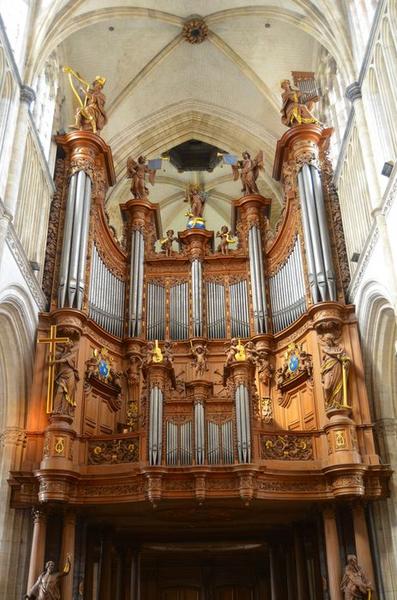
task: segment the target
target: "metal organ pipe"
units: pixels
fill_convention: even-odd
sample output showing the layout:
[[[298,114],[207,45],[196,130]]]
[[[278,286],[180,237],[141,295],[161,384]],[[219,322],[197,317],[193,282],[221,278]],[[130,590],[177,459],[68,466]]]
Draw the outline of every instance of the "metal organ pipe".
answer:
[[[322,251],[325,269],[326,279],[328,287],[329,299],[336,301],[337,299],[335,277],[333,268],[331,247],[328,230],[328,226],[324,203],[322,186],[319,172],[315,167],[311,165],[310,168],[315,201],[315,208],[317,213]]]
[[[200,260],[194,259],[191,265],[192,289],[192,305],[193,327],[193,336],[203,336],[202,303],[202,266]]]
[[[267,314],[263,267],[263,260],[260,231],[257,226],[253,225],[249,231],[248,240],[251,282],[254,314],[255,333],[267,333],[267,328],[266,322]]]
[[[312,165],[304,165],[298,175],[299,190],[301,200],[305,243],[308,259],[309,280],[312,293],[313,302],[318,302],[337,299],[336,293],[335,276],[332,264],[332,256],[320,177],[316,168]]]
[[[204,464],[205,456],[205,445],[204,422],[204,408],[202,402],[196,402],[194,409],[195,436],[195,458],[196,464],[200,465]]]
[[[60,271],[60,282],[58,292],[58,307],[70,306],[81,309],[83,301],[85,274],[85,266],[87,249],[91,200],[91,181],[88,175],[82,170],[72,176],[70,182],[65,215],[65,226]]]
[[[144,239],[141,231],[136,229],[132,231],[131,248],[130,283],[130,300],[129,315],[130,319],[129,330],[129,334],[132,338],[141,334],[142,323],[143,289],[144,261]]]
[[[163,410],[163,394],[161,389],[155,386],[151,389],[150,396],[150,408],[149,412],[150,416],[149,431],[149,461],[150,465],[161,465],[162,447],[162,432]]]

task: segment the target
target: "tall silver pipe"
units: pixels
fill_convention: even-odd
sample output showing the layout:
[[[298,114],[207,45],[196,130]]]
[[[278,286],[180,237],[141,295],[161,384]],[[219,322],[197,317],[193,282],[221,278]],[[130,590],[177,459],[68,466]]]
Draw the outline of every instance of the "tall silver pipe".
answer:
[[[257,248],[258,250],[258,262],[259,274],[260,290],[261,308],[263,317],[263,329],[261,333],[267,332],[267,314],[266,291],[264,273],[264,264],[262,247],[261,234],[259,228],[255,226]]]
[[[204,464],[205,449],[204,444],[204,408],[201,402],[197,402],[194,407],[195,415],[195,430],[196,438],[195,436],[196,455],[195,459],[197,464]]]
[[[316,303],[320,302],[321,298],[318,286],[316,271],[310,227],[304,182],[302,169],[298,174],[298,185],[301,204],[304,239],[306,254],[308,277],[313,302]]]
[[[84,171],[78,171],[75,204],[75,208],[73,220],[72,239],[70,253],[68,283],[68,305],[72,307],[74,304],[77,288],[78,267],[79,259],[80,245],[82,229],[82,223],[84,202],[85,186],[86,178],[88,177]]]
[[[318,221],[315,204],[314,192],[313,188],[310,168],[307,164],[302,167],[303,180],[308,213],[309,223],[316,271],[316,276],[322,301],[324,301],[328,299],[327,287],[324,262],[322,252],[322,248]]]
[[[328,230],[328,226],[324,202],[322,186],[319,171],[312,165],[309,167],[311,175],[315,201],[315,207],[318,219],[320,238],[327,282],[329,294],[329,300],[337,301],[335,275],[333,267],[332,254]]]
[[[84,289],[85,285],[85,280],[86,262],[90,219],[91,199],[91,179],[86,175],[83,205],[83,210],[81,226],[81,236],[79,252],[78,272],[77,281],[77,300],[76,307],[81,310],[83,302]]]
[[[75,211],[76,189],[78,173],[72,175],[70,180],[65,215],[63,242],[60,269],[59,287],[58,292],[58,308],[62,308],[65,304],[69,267],[71,240],[72,242],[73,215]]]
[[[252,300],[254,316],[254,325],[255,333],[260,333],[259,310],[258,290],[257,279],[257,274],[256,259],[255,246],[253,240],[253,228],[249,229],[248,239],[249,253],[250,275],[251,280]]]

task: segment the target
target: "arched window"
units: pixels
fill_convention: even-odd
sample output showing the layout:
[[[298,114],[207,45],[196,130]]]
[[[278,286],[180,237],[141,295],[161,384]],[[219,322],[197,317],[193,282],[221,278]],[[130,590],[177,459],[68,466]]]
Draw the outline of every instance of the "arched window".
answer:
[[[15,61],[20,68],[21,66],[25,45],[25,40],[28,29],[29,5],[29,0],[12,0],[8,1],[2,2],[1,9],[1,16],[3,20],[8,40],[13,52]]]
[[[32,113],[46,157],[49,156],[55,109],[56,99],[58,90],[59,76],[59,66],[57,58],[53,53],[46,62],[42,72],[36,78],[33,86],[36,94],[36,98],[32,107]]]

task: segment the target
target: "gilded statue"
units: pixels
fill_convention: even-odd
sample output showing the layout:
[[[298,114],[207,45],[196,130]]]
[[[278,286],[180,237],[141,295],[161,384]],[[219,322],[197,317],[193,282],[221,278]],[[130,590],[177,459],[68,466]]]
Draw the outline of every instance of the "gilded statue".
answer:
[[[147,345],[147,353],[146,362],[148,365],[153,363],[157,364],[165,362],[164,361],[164,357],[160,347],[159,348],[158,340],[155,340],[155,342],[150,341]]]
[[[171,229],[166,231],[166,235],[164,238],[160,239],[161,250],[165,255],[167,257],[171,257],[172,255],[172,246],[174,241],[178,241],[178,237],[174,237],[174,230]]]
[[[344,600],[371,600],[372,592],[372,587],[363,570],[358,564],[357,557],[354,555],[347,555],[347,562],[341,584],[341,589],[344,594]]]
[[[134,199],[138,199],[147,198],[149,191],[145,184],[145,178],[148,174],[148,179],[152,186],[154,184],[156,171],[153,169],[149,169],[144,156],[139,156],[136,162],[131,156],[127,160],[127,178],[131,178],[131,185],[130,189]]]
[[[191,341],[191,352],[193,356],[193,361],[192,363],[196,376],[202,377],[208,369],[207,368],[207,355],[208,353],[206,345],[200,342],[193,344]]]
[[[60,585],[61,579],[69,574],[71,567],[71,555],[67,554],[65,564],[62,572],[56,571],[55,563],[52,561],[48,561],[45,566],[45,570],[40,574],[36,582],[26,596],[25,594],[25,600],[61,600]]]
[[[236,338],[232,338],[228,347],[226,350],[226,358],[225,365],[227,366],[236,361],[240,362],[248,360],[246,349],[244,345],[241,340]]]
[[[242,184],[242,189],[243,195],[259,194],[259,191],[256,182],[258,178],[260,170],[263,170],[263,166],[264,160],[262,151],[259,151],[255,158],[253,160],[247,150],[242,155],[242,160],[238,161],[236,165],[232,165],[233,175],[233,180],[236,181],[240,177]]]
[[[78,102],[78,106],[75,116],[75,124],[71,127],[77,129],[90,130],[94,133],[99,133],[107,123],[107,116],[105,110],[105,106],[106,98],[102,90],[106,82],[106,78],[97,76],[91,84],[84,80],[78,72],[74,71],[71,67],[65,66],[62,70],[68,74],[70,86]],[[81,84],[78,91],[74,84],[73,77]]]
[[[231,235],[228,227],[225,225],[221,227],[221,230],[216,233],[216,237],[221,239],[219,245],[218,243],[217,251],[224,255],[228,255],[229,251],[229,245],[233,244],[237,241]]]
[[[54,414],[73,415],[76,407],[76,399],[75,399],[77,384],[79,380],[79,374],[76,368],[76,355],[78,345],[71,340],[67,342],[60,344],[56,354],[55,360],[50,363],[56,366],[55,385],[53,409]]]
[[[320,371],[325,398],[326,409],[332,409],[344,407],[348,407],[347,396],[347,379],[351,360],[346,353],[343,347],[338,344],[338,336],[330,331],[322,335],[323,349],[323,358]]]
[[[305,102],[302,99],[302,92],[294,86],[292,86],[290,80],[284,80],[281,82],[282,94],[282,100],[281,119],[283,124],[289,127],[292,127],[300,124],[319,123],[318,119],[311,113],[315,100],[314,98]]]

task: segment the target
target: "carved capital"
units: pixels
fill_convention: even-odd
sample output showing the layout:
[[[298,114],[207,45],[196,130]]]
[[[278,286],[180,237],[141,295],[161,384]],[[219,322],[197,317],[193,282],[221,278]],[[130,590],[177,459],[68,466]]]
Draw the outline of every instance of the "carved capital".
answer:
[[[357,100],[362,98],[362,94],[361,85],[356,81],[355,81],[346,88],[345,94],[348,99],[353,103]]]
[[[30,87],[26,85],[22,85],[20,89],[20,101],[23,102],[27,103],[29,107],[32,102],[36,99],[36,95],[33,89]]]

